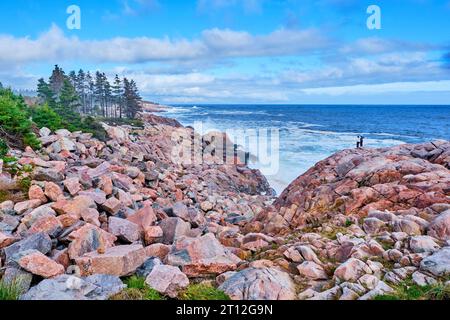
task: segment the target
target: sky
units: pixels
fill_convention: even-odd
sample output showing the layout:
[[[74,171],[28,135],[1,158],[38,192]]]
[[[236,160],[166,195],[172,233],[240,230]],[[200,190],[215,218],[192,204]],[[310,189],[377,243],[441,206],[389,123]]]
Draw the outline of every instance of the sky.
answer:
[[[289,104],[450,104],[450,0],[163,0],[116,0],[104,1],[82,0],[17,0],[0,2],[0,82],[16,89],[36,89],[37,78],[47,78],[56,63],[66,71],[80,69],[106,72],[111,78],[116,74],[135,79],[144,98],[161,103],[172,104],[238,103]],[[81,29],[68,29],[67,21],[70,16],[66,11],[71,4],[80,7]],[[371,15],[366,11],[371,4],[380,7],[381,29],[368,29],[367,22]]]

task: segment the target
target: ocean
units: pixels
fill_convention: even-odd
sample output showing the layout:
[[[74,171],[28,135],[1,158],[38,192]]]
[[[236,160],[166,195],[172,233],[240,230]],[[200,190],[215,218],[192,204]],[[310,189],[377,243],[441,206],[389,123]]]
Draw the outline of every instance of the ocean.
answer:
[[[316,105],[180,105],[172,107],[165,115],[176,119],[186,126],[193,126],[197,129],[200,121],[204,133],[211,129],[223,131],[234,129],[277,129],[279,133],[279,163],[276,171],[271,171],[265,174],[271,185],[279,194],[296,178],[318,162],[341,150],[355,147],[358,135],[365,136],[365,147],[375,148],[392,146],[405,143],[419,143],[439,139],[450,140],[450,106],[378,106],[328,105],[324,106]],[[260,168],[257,158],[250,163],[251,167]]]

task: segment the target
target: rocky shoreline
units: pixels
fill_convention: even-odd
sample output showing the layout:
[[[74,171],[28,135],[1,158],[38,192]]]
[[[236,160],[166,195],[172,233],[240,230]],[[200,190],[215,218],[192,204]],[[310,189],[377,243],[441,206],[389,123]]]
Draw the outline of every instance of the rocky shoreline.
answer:
[[[337,299],[344,300],[369,299],[396,291],[395,287],[407,280],[419,285],[448,284],[450,273],[450,142],[441,141],[382,149],[344,150],[319,163],[295,181],[277,199],[263,174],[240,163],[224,164],[217,162],[187,165],[173,162],[174,132],[195,136],[192,128],[184,128],[175,120],[145,113],[145,129],[105,126],[109,137],[106,143],[95,139],[89,134],[60,130],[54,133],[44,128],[39,131],[43,149],[39,152],[29,149],[11,154],[17,158],[14,174],[2,171],[0,183],[12,189],[26,179],[30,182],[25,199],[19,196],[0,203],[0,276],[3,283],[20,284],[20,299],[29,300],[51,299],[92,300],[110,299],[125,290],[124,278],[134,275],[144,278],[147,285],[166,297],[177,298],[191,283],[208,283],[225,292],[231,299],[258,300]],[[212,147],[210,140],[203,148]]]

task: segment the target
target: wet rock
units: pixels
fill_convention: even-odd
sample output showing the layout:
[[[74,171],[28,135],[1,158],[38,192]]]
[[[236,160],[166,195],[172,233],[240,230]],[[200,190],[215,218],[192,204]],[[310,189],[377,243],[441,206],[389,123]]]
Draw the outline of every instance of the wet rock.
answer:
[[[189,279],[185,274],[181,272],[179,268],[171,266],[163,265],[156,265],[147,277],[145,283],[150,287],[163,294],[173,298],[177,296],[179,291],[185,289],[189,284]]]
[[[223,291],[233,300],[295,300],[296,296],[295,287],[294,283],[291,278],[287,273],[274,268],[257,269],[255,268],[248,268],[233,275],[224,282],[219,288],[219,289]]]

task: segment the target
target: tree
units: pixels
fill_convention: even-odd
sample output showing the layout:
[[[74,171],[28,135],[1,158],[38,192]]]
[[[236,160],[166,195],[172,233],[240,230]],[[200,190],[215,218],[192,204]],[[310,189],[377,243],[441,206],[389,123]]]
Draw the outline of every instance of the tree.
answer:
[[[124,78],[124,98],[125,110],[127,117],[131,119],[135,118],[138,113],[142,111],[142,107],[141,103],[142,99],[139,94],[137,86],[134,80],[129,81],[127,78]]]
[[[123,117],[123,92],[122,82],[117,74],[116,73],[112,89],[114,99],[115,107],[115,111],[117,111],[118,109],[119,115],[119,119]],[[115,112],[115,116],[117,119],[117,112]]]
[[[46,103],[51,106],[55,106],[54,94],[51,89],[48,83],[42,78],[38,80],[37,90],[40,103]]]
[[[64,82],[67,78],[63,70],[57,65],[55,65],[55,69],[54,69],[50,78],[49,81],[50,88],[54,95],[55,100],[58,101],[61,93],[61,91],[64,85]]]

